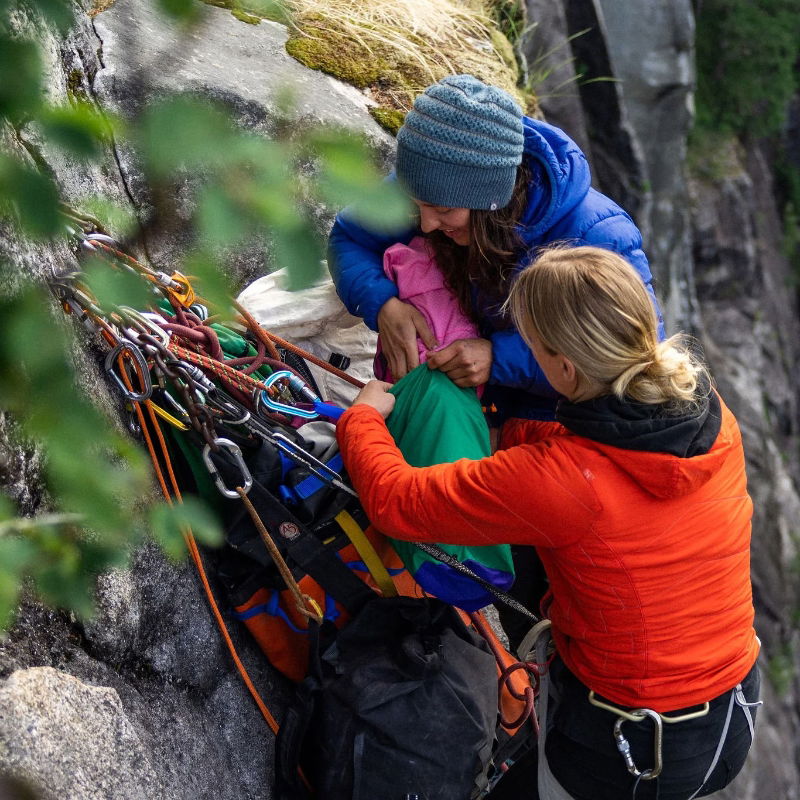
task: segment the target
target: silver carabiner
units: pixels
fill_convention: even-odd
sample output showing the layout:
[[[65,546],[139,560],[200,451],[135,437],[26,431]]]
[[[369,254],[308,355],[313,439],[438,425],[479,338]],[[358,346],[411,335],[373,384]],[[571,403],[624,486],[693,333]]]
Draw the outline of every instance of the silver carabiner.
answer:
[[[243,458],[241,450],[234,442],[225,438],[215,438],[214,445],[219,448],[223,448],[229,451],[240,470],[244,481],[241,487],[246,495],[251,488],[253,483],[252,476]],[[206,444],[202,452],[203,460],[215,484],[222,495],[235,500],[240,497],[239,492],[227,488],[211,458],[211,444]]]
[[[622,725],[627,721],[625,717],[618,717],[614,725],[614,737],[616,745],[625,762],[628,772],[632,775],[643,780],[649,780],[657,778],[661,773],[663,766],[662,752],[663,734],[662,716],[657,712],[648,708],[639,708],[631,711],[630,716],[639,717],[638,722],[648,717],[653,720],[655,726],[654,735],[654,765],[651,769],[639,770],[636,765],[631,754],[630,743],[622,732]]]
[[[107,354],[105,361],[105,371],[115,382],[126,399],[135,402],[141,402],[148,399],[152,394],[153,389],[152,381],[146,360],[140,349],[130,341],[123,339]],[[141,373],[141,378],[145,387],[140,393],[128,388],[114,369],[114,361],[124,353],[128,353],[138,366]]]

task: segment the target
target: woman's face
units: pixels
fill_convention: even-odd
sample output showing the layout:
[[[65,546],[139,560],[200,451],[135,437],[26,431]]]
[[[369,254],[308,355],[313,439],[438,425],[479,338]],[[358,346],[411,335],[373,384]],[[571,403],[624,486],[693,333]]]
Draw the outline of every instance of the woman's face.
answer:
[[[425,234],[438,230],[453,240],[457,245],[469,245],[471,240],[470,225],[470,210],[465,208],[456,208],[437,206],[414,199],[415,203],[419,209],[420,227]]]

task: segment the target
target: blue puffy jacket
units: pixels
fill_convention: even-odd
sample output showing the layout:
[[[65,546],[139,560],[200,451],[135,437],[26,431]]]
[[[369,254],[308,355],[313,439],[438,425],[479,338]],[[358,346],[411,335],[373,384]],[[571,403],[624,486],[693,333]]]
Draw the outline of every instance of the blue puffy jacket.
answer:
[[[617,252],[632,264],[647,286],[659,316],[660,333],[664,335],[661,314],[651,284],[652,276],[643,250],[641,233],[627,213],[608,197],[591,188],[591,173],[584,154],[562,130],[543,122],[523,117],[525,136],[524,156],[532,174],[526,210],[517,230],[529,250],[554,242],[565,241],[575,245],[594,245]],[[397,296],[397,287],[384,274],[382,263],[385,248],[398,241],[406,243],[420,231],[416,228],[389,235],[367,230],[355,222],[346,209],[336,217],[329,239],[329,266],[340,297],[351,313],[362,318],[370,328],[377,331],[377,314],[387,300]],[[493,363],[484,403],[497,406],[500,419],[511,417],[553,419],[556,395],[519,333],[489,311],[477,309],[482,334],[493,343]],[[530,261],[526,252],[518,263],[520,269]]]

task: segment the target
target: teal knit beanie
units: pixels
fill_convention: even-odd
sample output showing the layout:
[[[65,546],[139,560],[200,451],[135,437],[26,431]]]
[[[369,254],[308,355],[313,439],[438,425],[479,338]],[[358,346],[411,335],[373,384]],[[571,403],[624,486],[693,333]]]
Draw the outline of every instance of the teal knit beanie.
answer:
[[[438,206],[491,210],[502,208],[511,200],[518,166],[522,159],[524,140],[521,108],[508,93],[468,75],[457,75],[444,78],[417,97],[397,135],[396,173],[401,186],[415,199]]]

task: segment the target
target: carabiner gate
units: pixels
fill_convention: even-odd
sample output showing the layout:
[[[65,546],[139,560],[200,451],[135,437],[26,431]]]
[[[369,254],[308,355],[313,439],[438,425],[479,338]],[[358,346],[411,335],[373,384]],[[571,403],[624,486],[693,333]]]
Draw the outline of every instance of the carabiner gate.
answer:
[[[151,378],[146,360],[140,349],[130,341],[123,339],[107,354],[105,361],[105,371],[115,382],[126,399],[135,402],[142,402],[151,396],[153,388]],[[114,369],[114,361],[126,352],[136,364],[137,370],[144,387],[139,393],[129,389]]]
[[[663,727],[661,715],[652,709],[640,708],[630,712],[630,716],[639,717],[638,721],[642,721],[647,717],[653,720],[655,726],[654,735],[654,765],[651,769],[639,770],[636,765],[631,754],[630,743],[622,732],[622,725],[627,721],[625,717],[619,716],[615,722],[613,732],[616,745],[625,762],[628,773],[642,780],[649,780],[657,778],[662,773],[663,763],[662,757]]]
[[[243,478],[242,488],[246,495],[251,489],[253,482],[252,476],[243,458],[241,450],[234,442],[225,438],[215,438],[214,445],[218,448],[222,448],[229,451],[240,470]],[[202,452],[203,460],[215,484],[222,495],[235,500],[240,497],[238,492],[230,489],[225,485],[219,472],[211,459],[211,444],[206,444]]]

